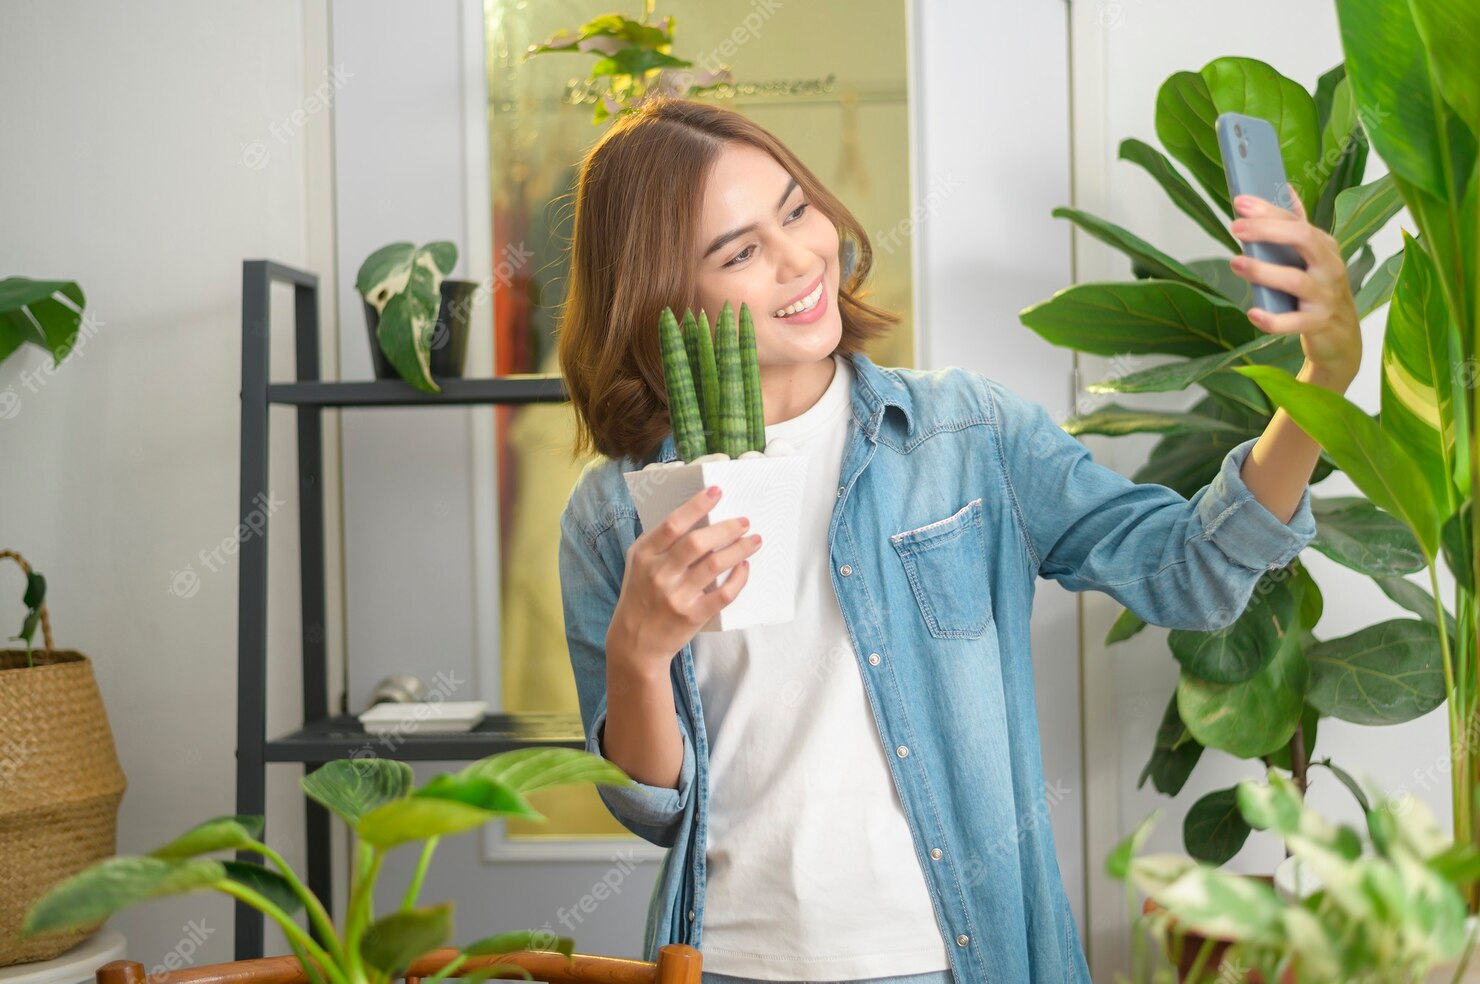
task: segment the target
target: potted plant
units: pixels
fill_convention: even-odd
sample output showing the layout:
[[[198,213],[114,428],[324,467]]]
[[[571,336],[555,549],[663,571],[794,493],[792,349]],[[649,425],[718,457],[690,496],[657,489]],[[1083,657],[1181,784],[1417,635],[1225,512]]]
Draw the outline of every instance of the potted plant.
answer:
[[[10,277],[0,280],[0,362],[4,360],[24,343],[29,342],[45,349],[52,354],[55,364],[59,364],[74,345],[81,322],[85,299],[82,291],[75,281],[42,281],[24,277]]]
[[[1303,790],[1314,767],[1325,767],[1343,783],[1349,778],[1329,757],[1315,758],[1317,724],[1323,715],[1374,726],[1407,722],[1440,705],[1455,684],[1466,687],[1450,712],[1473,721],[1475,668],[1473,550],[1458,526],[1465,473],[1452,469],[1446,495],[1406,487],[1420,476],[1435,476],[1472,439],[1442,368],[1424,358],[1444,336],[1426,312],[1442,302],[1424,246],[1431,233],[1405,240],[1405,249],[1377,265],[1368,241],[1408,200],[1400,168],[1363,185],[1369,141],[1388,161],[1410,92],[1373,80],[1374,63],[1392,56],[1374,19],[1400,15],[1361,2],[1340,4],[1349,58],[1321,77],[1313,93],[1254,58],[1221,58],[1166,79],[1157,95],[1156,129],[1162,143],[1192,180],[1157,149],[1134,138],[1122,142],[1119,155],[1145,169],[1178,207],[1231,253],[1240,251],[1218,213],[1233,215],[1213,127],[1217,114],[1232,109],[1268,118],[1278,131],[1291,185],[1315,223],[1338,240],[1361,316],[1389,301],[1381,424],[1337,395],[1293,379],[1303,355],[1297,336],[1265,334],[1248,322],[1249,284],[1229,271],[1227,258],[1179,260],[1113,223],[1071,208],[1054,211],[1129,256],[1135,280],[1074,285],[1021,312],[1021,321],[1051,342],[1102,356],[1169,355],[1179,359],[1093,383],[1091,394],[1128,394],[1201,388],[1205,395],[1186,412],[1151,411],[1114,404],[1089,409],[1064,424],[1071,434],[1162,434],[1134,479],[1169,486],[1189,496],[1212,478],[1230,448],[1260,434],[1280,405],[1324,448],[1311,483],[1343,469],[1365,495],[1312,497],[1318,531],[1311,547],[1372,581],[1417,617],[1386,620],[1339,638],[1318,639],[1313,630],[1323,608],[1320,587],[1299,560],[1259,581],[1241,618],[1218,632],[1171,631],[1166,638],[1180,670],[1140,781],[1175,797],[1206,747],[1290,770],[1296,788]],[[1236,854],[1249,834],[1232,787],[1206,794],[1186,812],[1184,846],[1197,859],[1219,864]],[[1404,576],[1432,567],[1441,552],[1459,581],[1452,612]],[[1367,431],[1387,431],[1421,452],[1422,463],[1388,456],[1373,470]],[[1351,410],[1339,424],[1321,426],[1289,404],[1293,392],[1313,406],[1340,403]],[[1124,610],[1106,637],[1112,645],[1145,628],[1135,614]],[[1456,838],[1473,840],[1474,828],[1457,792]],[[1404,56],[1383,66],[1424,62],[1409,23]],[[1444,213],[1439,205],[1419,205],[1420,226]],[[1466,260],[1446,259],[1449,269],[1474,270],[1473,253]],[[1343,441],[1335,430],[1354,426],[1362,439]],[[1438,500],[1417,525],[1411,510]]]
[[[55,649],[46,600],[46,579],[13,550],[0,550],[0,560],[14,560],[26,574],[24,623],[18,636],[26,648],[0,650],[0,871],[4,872],[4,891],[0,893],[0,966],[52,959],[93,934],[103,922],[92,918],[30,938],[16,938],[27,908],[55,881],[73,874],[115,851],[117,814],[126,787],[106,713],[89,658],[81,652]],[[37,627],[43,636],[40,651],[31,648]]]
[[[582,750],[535,747],[501,753],[471,763],[455,773],[443,773],[413,789],[413,772],[407,763],[374,757],[332,761],[299,780],[306,794],[345,821],[354,834],[354,857],[348,902],[340,925],[335,927],[323,905],[278,853],[262,841],[264,822],[261,816],[222,816],[205,821],[146,855],[111,857],[53,886],[29,911],[23,928],[27,934],[100,920],[141,901],[198,890],[216,890],[255,907],[281,927],[306,975],[313,984],[392,984],[416,958],[444,946],[454,935],[452,903],[420,906],[417,899],[431,858],[440,839],[472,830],[499,816],[543,820],[526,797],[536,790],[586,782],[623,786],[633,782],[613,764]],[[458,972],[470,958],[526,951],[552,951],[571,958],[574,939],[556,936],[546,927],[502,933],[459,946],[456,958],[424,981],[434,984],[450,975],[471,983],[510,971],[531,977],[515,965],[498,963]],[[421,841],[420,858],[400,906],[377,919],[373,906],[378,875],[388,851]],[[222,852],[246,852],[270,859],[273,866],[207,857]],[[305,908],[313,937],[293,917]]]
[[[589,53],[598,56],[581,93],[567,95],[572,102],[594,101],[592,124],[598,124],[611,117],[632,112],[646,96],[657,94],[687,97],[728,86],[733,80],[728,69],[694,71],[692,62],[671,54],[675,20],[671,14],[655,26],[648,23],[653,14],[654,0],[645,0],[643,17],[636,22],[615,11],[596,17],[574,30],[562,29],[541,43],[532,46],[522,55],[522,60],[550,52]]]
[[[658,525],[680,504],[711,484],[724,490],[720,500],[698,523],[701,527],[744,515],[766,545],[752,556],[746,588],[706,623],[700,631],[723,631],[749,626],[787,622],[793,618],[797,576],[796,542],[808,459],[780,439],[767,443],[752,315],[746,303],[741,305],[738,327],[729,301],[724,302],[712,340],[706,312],[701,309],[698,321],[686,310],[682,332],[671,309],[664,307],[659,319],[659,334],[676,460],[654,463],[623,474],[644,529]]]
[[[377,250],[366,259],[357,273],[356,288],[363,300],[377,380],[400,377],[419,390],[441,392],[434,378],[461,378],[464,369],[471,309],[478,284],[474,281],[448,279],[457,259],[456,245],[446,240],[417,247],[408,242],[393,243]]]
[[[1367,782],[1361,796],[1368,836],[1349,826],[1328,821],[1306,803],[1302,793],[1282,770],[1270,769],[1265,784],[1246,779],[1235,788],[1241,816],[1254,829],[1276,832],[1292,852],[1275,883],[1241,877],[1183,855],[1138,853],[1161,810],[1155,811],[1106,858],[1109,874],[1126,883],[1127,903],[1135,914],[1135,889],[1148,896],[1137,917],[1132,981],[1170,980],[1168,972],[1152,973],[1145,945],[1149,935],[1180,961],[1179,981],[1316,982],[1463,982],[1480,923],[1468,914],[1464,889],[1480,878],[1480,851],[1445,837],[1426,804],[1407,793],[1385,797]]]

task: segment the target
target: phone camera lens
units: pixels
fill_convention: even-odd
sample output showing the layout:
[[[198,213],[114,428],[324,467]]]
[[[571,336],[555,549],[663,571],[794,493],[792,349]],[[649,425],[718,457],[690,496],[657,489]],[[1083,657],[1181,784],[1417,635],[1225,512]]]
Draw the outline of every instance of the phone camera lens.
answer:
[[[1247,158],[1247,144],[1241,142],[1238,146],[1239,154],[1241,158]]]
[[[1236,136],[1242,137],[1242,131],[1241,126],[1235,123],[1234,131]]]

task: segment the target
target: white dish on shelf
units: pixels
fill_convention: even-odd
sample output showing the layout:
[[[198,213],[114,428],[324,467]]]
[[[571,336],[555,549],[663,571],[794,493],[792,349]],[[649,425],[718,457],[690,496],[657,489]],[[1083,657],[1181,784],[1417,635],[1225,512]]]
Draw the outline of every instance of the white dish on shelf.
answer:
[[[449,733],[466,732],[477,726],[485,717],[488,705],[485,700],[469,701],[401,702],[383,702],[375,705],[360,714],[358,718],[367,733],[373,734],[396,733]]]

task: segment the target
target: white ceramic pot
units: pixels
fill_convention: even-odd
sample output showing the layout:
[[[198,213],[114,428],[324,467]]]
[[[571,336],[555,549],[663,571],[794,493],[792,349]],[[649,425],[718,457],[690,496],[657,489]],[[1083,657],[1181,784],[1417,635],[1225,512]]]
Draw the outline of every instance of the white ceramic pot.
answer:
[[[720,499],[699,522],[700,527],[744,516],[751,522],[746,535],[760,534],[762,546],[750,556],[749,578],[734,600],[707,622],[699,631],[725,631],[752,626],[785,623],[794,619],[798,571],[797,545],[801,507],[809,458],[802,454],[773,454],[769,453],[730,460],[713,460],[709,455],[687,464],[667,463],[623,474],[644,531],[653,528],[678,506],[711,484],[723,489]],[[728,580],[728,571],[716,580],[721,585]]]

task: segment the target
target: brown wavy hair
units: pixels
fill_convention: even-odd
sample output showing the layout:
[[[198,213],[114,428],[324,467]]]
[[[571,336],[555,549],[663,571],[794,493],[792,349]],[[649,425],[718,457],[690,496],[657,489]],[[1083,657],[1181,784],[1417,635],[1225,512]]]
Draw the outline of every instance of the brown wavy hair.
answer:
[[[699,101],[656,95],[643,101],[635,111],[618,117],[582,160],[577,190],[567,292],[558,327],[558,358],[578,424],[572,458],[595,451],[612,458],[642,459],[655,454],[670,429],[657,326],[665,305],[679,315],[696,305],[693,249],[708,169],[727,141],[744,141],[770,154],[799,184],[809,202],[827,216],[839,231],[840,255],[847,237],[856,242],[855,267],[839,288],[838,304],[843,328],[836,352],[851,354],[901,320],[899,315],[867,304],[860,298],[872,266],[872,246],[859,221],[777,137],[736,111]]]

